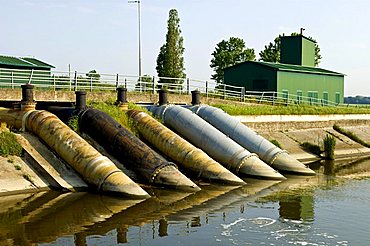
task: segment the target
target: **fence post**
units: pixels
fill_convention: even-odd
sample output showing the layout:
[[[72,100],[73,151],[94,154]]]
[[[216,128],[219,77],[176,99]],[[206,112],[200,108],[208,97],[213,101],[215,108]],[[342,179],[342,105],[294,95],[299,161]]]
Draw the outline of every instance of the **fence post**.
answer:
[[[206,92],[205,90],[206,94],[206,98],[208,99],[208,81],[206,81]]]
[[[154,95],[156,91],[155,88],[155,76],[153,76],[152,81],[152,91]]]
[[[56,91],[56,81],[54,73],[52,76],[53,76],[53,81],[54,91]]]
[[[74,91],[77,91],[77,71],[75,71],[74,78]]]
[[[11,88],[14,89],[14,80],[13,75],[14,77],[13,70],[11,73]]]
[[[275,91],[273,93],[272,100],[272,104],[274,107],[275,103]]]
[[[93,88],[93,77],[90,77],[90,92],[92,92]]]
[[[125,77],[125,88],[127,88],[127,79]]]
[[[226,84],[224,84],[223,87],[223,99],[226,99]]]
[[[190,80],[191,79],[187,78],[187,94],[190,94]]]
[[[118,89],[119,85],[119,76],[120,75],[116,74],[116,91]]]
[[[240,97],[241,102],[244,102],[245,94],[245,89],[243,86],[241,89],[241,99]]]

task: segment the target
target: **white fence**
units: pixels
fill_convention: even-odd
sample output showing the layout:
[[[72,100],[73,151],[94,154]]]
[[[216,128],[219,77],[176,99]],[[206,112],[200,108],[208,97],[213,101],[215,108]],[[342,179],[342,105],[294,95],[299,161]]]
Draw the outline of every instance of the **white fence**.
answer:
[[[187,78],[174,78],[141,76],[141,77],[128,75],[114,74],[106,74],[70,72],[55,72],[36,70],[28,70],[0,69],[0,88],[18,88],[23,84],[34,84],[37,88],[53,90],[66,90],[75,91],[79,90],[90,91],[100,91],[109,90],[114,91],[119,87],[125,87],[128,91],[142,93],[157,93],[158,90],[165,89],[171,93],[182,94],[190,94],[192,90],[197,90],[207,97],[217,97],[234,100],[258,103],[265,103],[275,105],[297,105],[301,104],[319,106],[338,106],[338,103],[332,102],[327,100],[315,98],[276,92],[245,91],[244,87],[235,86],[223,84],[218,84],[213,81],[206,81]],[[343,106],[351,106],[349,105],[340,105]]]

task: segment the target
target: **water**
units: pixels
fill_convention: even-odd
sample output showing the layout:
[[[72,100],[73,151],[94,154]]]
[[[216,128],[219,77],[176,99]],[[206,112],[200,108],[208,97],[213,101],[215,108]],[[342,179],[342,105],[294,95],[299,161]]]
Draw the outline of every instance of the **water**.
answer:
[[[0,197],[0,245],[114,245],[118,244],[139,245],[295,245],[368,245],[370,241],[370,173],[370,160],[363,160],[356,162],[342,162],[311,165],[320,174],[314,177],[301,177],[291,176],[284,182],[273,181],[247,180],[248,184],[242,187],[232,187],[205,185],[202,190],[194,194],[189,194],[163,190],[150,190],[153,197],[144,201],[135,201],[85,193],[69,193],[47,192]]]

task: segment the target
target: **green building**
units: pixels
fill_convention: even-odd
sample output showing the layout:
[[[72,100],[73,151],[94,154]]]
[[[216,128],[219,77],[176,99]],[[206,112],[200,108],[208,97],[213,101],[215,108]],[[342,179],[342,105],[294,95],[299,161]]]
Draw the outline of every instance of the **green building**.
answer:
[[[51,69],[55,67],[46,63],[35,58],[22,57],[6,56],[0,55],[0,86],[12,86],[16,85],[29,83],[34,84],[40,83],[47,84],[49,80],[51,84]]]
[[[226,84],[244,87],[246,91],[261,92],[269,92],[277,94],[279,96],[299,103],[304,101],[312,103],[322,103],[327,104],[328,102],[343,103],[344,97],[344,74],[339,73],[316,67],[314,67],[315,59],[315,43],[311,40],[301,35],[299,36],[285,36],[281,38],[281,52],[280,59],[281,63],[275,63],[251,61],[244,62],[224,69],[224,82]]]

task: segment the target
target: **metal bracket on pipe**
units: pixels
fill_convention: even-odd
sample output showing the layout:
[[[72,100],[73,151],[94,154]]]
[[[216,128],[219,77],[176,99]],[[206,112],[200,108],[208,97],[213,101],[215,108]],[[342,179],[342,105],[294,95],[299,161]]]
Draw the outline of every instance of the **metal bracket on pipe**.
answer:
[[[21,132],[25,132],[26,130],[26,121],[30,113],[34,112],[35,111],[37,110],[30,110],[32,111],[27,111],[22,117],[22,125],[20,130]]]

